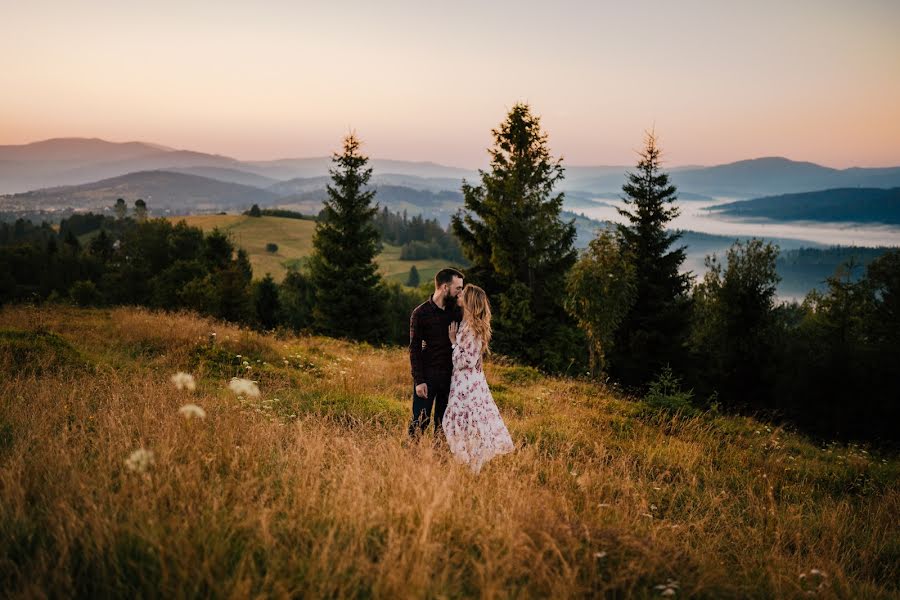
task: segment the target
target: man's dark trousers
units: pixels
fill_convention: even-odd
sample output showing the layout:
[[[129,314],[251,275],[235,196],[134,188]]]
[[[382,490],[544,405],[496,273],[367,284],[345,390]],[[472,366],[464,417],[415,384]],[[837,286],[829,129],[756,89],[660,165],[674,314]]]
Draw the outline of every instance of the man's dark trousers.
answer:
[[[442,433],[442,419],[447,406],[449,393],[450,382],[441,380],[435,381],[430,379],[426,381],[427,387],[427,398],[423,398],[417,395],[413,388],[413,416],[409,425],[409,435],[414,436],[422,433],[429,427],[433,412],[435,436]]]

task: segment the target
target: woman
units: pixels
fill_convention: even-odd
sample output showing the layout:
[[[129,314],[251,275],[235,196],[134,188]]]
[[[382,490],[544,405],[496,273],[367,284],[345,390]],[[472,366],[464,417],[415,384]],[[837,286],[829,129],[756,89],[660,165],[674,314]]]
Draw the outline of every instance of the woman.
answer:
[[[463,321],[458,330],[455,323],[451,325],[449,333],[452,346],[453,369],[447,407],[443,419],[443,429],[451,451],[459,461],[467,464],[477,474],[485,462],[497,455],[513,452],[514,448],[510,435],[500,416],[498,409],[489,391],[482,365],[482,354],[487,350],[491,335],[491,312],[486,293],[477,286],[467,285],[458,297],[463,313]]]

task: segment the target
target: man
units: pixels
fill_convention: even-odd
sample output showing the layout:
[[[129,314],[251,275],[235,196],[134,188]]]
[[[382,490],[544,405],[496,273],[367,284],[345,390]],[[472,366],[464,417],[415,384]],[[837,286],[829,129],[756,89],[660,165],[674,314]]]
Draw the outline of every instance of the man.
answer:
[[[413,406],[413,415],[409,425],[409,435],[415,437],[426,430],[429,424],[433,407],[435,436],[441,431],[441,422],[447,405],[452,369],[452,350],[448,332],[451,323],[461,323],[463,313],[455,301],[463,288],[463,275],[458,270],[446,268],[439,271],[434,278],[435,290],[428,300],[415,308],[410,317],[410,342],[409,351],[412,376],[414,381]]]

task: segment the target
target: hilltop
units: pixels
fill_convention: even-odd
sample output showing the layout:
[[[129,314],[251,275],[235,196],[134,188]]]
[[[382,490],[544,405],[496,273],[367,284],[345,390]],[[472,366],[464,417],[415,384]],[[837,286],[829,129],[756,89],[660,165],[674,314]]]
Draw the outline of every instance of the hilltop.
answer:
[[[675,415],[591,381],[546,377],[532,369],[488,360],[486,377],[519,449],[488,464],[477,478],[432,444],[408,445],[404,430],[411,394],[406,352],[325,338],[263,335],[186,313],[170,314],[127,308],[104,310],[21,306],[0,309],[0,447],[0,586],[12,596],[91,596],[468,597],[476,596],[581,597],[802,598],[898,598],[900,551],[896,514],[900,506],[900,461],[856,445],[818,444],[801,435],[748,418],[705,413],[690,417]],[[258,381],[260,396],[237,396],[225,387],[235,374]],[[169,377],[182,370],[196,377],[196,390],[177,389]],[[186,420],[178,408],[191,402],[207,415]],[[140,448],[153,453],[142,462],[128,458]]]

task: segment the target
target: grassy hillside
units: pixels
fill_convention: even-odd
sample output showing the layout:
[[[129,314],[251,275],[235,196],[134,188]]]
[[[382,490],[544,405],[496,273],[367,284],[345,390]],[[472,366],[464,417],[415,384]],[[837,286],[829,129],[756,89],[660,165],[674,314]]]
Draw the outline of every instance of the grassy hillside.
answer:
[[[667,416],[591,383],[544,377],[530,369],[487,363],[487,377],[518,448],[514,454],[495,459],[476,477],[431,443],[407,444],[404,429],[410,407],[408,363],[404,349],[380,349],[323,338],[266,337],[187,314],[154,313],[142,310],[5,307],[0,314],[0,478],[0,586],[9,596],[466,597],[581,597],[800,598],[810,591],[823,598],[898,598],[900,462],[855,445],[815,445],[802,436],[749,419],[706,415],[690,418]],[[259,382],[260,397],[237,396],[226,387],[233,375],[245,375]],[[196,391],[178,390],[169,378],[178,371],[189,371],[197,380]],[[125,462],[140,448],[154,453],[143,469]],[[207,416],[186,419],[178,409],[189,402],[201,406]]]
[[[266,216],[257,218],[240,215],[194,215],[169,218],[173,222],[184,220],[190,225],[199,227],[207,231],[217,227],[231,234],[236,244],[248,251],[255,278],[260,278],[269,271],[276,281],[281,281],[290,265],[301,263],[312,251],[312,238],[315,227],[315,222],[305,220]],[[423,282],[433,277],[440,268],[453,265],[446,260],[435,259],[408,261],[400,260],[400,247],[385,244],[385,249],[377,259],[382,275],[389,280],[405,283],[411,266],[415,265]],[[279,248],[275,254],[266,251],[265,247],[268,242],[275,242]]]
[[[242,215],[193,215],[169,218],[173,222],[184,220],[190,225],[209,231],[216,227],[230,235],[237,246],[245,249],[248,253],[255,278],[261,278],[267,273],[271,273],[274,279],[281,282],[287,270],[287,265],[308,256],[312,251],[312,239],[316,223],[312,221],[279,217],[250,217]],[[274,253],[267,252],[265,246],[271,242],[278,244],[278,251]]]

